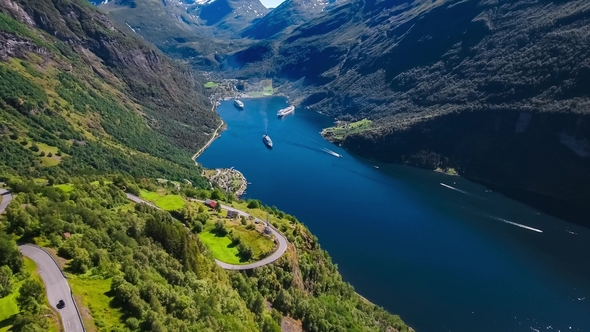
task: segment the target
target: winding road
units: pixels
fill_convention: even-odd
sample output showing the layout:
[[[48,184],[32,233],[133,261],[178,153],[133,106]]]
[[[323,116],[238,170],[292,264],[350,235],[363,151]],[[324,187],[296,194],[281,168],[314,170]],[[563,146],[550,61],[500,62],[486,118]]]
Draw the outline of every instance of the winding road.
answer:
[[[13,198],[12,194],[8,190],[0,188],[0,195],[2,196],[2,200],[0,203],[0,214],[3,213],[12,200]]]
[[[61,270],[54,259],[45,251],[38,247],[25,244],[18,247],[23,255],[33,260],[37,265],[38,271],[45,285],[48,300],[51,306],[60,314],[63,327],[65,332],[84,332],[85,330],[77,308],[74,303],[71,290]],[[60,299],[65,302],[65,307],[58,310],[56,306]]]
[[[259,261],[253,263],[242,265],[238,265],[230,264],[216,260],[217,265],[228,270],[249,270],[267,265],[279,259],[286,251],[288,243],[287,239],[271,225],[269,225],[272,233],[278,241],[278,248],[273,254]],[[127,198],[137,203],[144,203],[154,207],[154,205],[132,194],[126,193]],[[222,208],[229,211],[236,211],[240,215],[247,217],[252,216],[247,213],[229,206],[221,205]],[[266,224],[266,221],[254,217],[256,221]],[[190,199],[193,201],[204,203],[204,200]]]

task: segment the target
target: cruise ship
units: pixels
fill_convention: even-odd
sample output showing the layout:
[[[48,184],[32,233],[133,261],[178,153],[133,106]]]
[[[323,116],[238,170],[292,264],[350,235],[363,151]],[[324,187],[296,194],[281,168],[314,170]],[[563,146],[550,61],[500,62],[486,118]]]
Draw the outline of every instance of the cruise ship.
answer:
[[[278,111],[277,115],[279,118],[282,117],[293,114],[295,109],[295,107],[293,106],[289,106],[289,107],[282,109]]]
[[[263,139],[264,144],[268,147],[271,148],[273,147],[273,143],[271,139],[268,135],[263,135],[262,139]]]
[[[239,109],[243,109],[244,107],[244,106],[243,102],[237,99],[234,102],[234,106],[238,108]]]

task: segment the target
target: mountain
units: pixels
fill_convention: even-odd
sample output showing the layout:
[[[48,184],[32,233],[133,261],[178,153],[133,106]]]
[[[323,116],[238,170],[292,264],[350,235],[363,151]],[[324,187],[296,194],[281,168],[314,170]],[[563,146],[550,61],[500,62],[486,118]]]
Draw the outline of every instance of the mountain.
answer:
[[[119,26],[85,0],[0,0],[0,125],[0,186],[9,188],[15,199],[3,194],[0,215],[0,252],[1,300],[10,307],[10,317],[2,317],[0,324],[10,330],[47,331],[50,308],[41,295],[43,287],[37,280],[34,293],[29,286],[18,288],[24,263],[15,243],[34,243],[47,249],[67,271],[69,283],[88,331],[280,331],[283,320],[297,331],[412,331],[400,319],[362,298],[344,281],[330,258],[307,228],[294,217],[255,201],[242,202],[212,186],[201,175],[203,171],[190,156],[212,139],[222,123],[203,94],[203,82],[188,69],[167,57],[125,26]],[[229,223],[226,216],[188,198],[212,198],[228,205],[235,203],[257,215],[270,215],[270,222],[286,236],[289,242],[287,253],[274,263],[246,272],[222,270],[216,263],[212,253],[201,241],[200,231]],[[221,247],[231,248],[239,242],[240,251],[253,254],[253,249],[230,231]],[[126,194],[151,195],[162,210],[143,204],[133,204]],[[240,230],[256,229],[254,222],[243,219]]]
[[[586,206],[583,197],[590,197],[590,132],[589,104],[590,47],[586,41],[589,36],[590,4],[583,0],[411,0],[369,0],[350,2],[326,12],[321,16],[296,28],[292,33],[275,42],[265,40],[225,58],[224,67],[234,76],[251,77],[265,73],[284,82],[282,89],[298,103],[348,122],[368,118],[372,124],[361,128],[353,126],[325,133],[330,139],[365,157],[435,169],[456,168],[462,176],[500,188],[507,193],[521,197],[538,196],[557,200],[553,206],[571,204],[579,208]],[[586,222],[581,214],[571,217],[580,222]]]
[[[242,32],[241,36],[257,39],[265,39],[295,27],[318,16],[328,7],[344,2],[344,0],[337,1],[335,0],[286,0],[259,20],[254,21],[252,25],[248,27]]]
[[[99,9],[107,13],[109,17],[123,26],[127,26],[133,31],[152,43],[169,55],[189,61],[194,67],[207,70],[215,70],[219,67],[218,56],[222,54],[226,54],[247,46],[249,42],[237,39],[229,40],[233,38],[253,21],[265,15],[269,11],[257,0],[219,0],[211,1],[199,0],[195,1],[157,0],[114,0],[100,3]]]
[[[5,143],[16,148],[17,141],[23,144],[41,143],[72,154],[79,154],[79,168],[88,167],[89,172],[113,170],[116,164],[133,174],[155,175],[157,168],[198,181],[203,181],[197,174],[188,175],[198,170],[190,159],[191,153],[203,146],[221,123],[204,93],[203,82],[194,76],[190,69],[179,65],[139,38],[114,24],[88,3],[35,0],[25,0],[18,2],[3,0],[1,9],[3,22],[0,37],[3,47],[0,51],[2,83],[0,98],[4,131],[12,134],[15,139]],[[153,157],[155,161],[134,169],[130,166]],[[43,159],[48,163],[58,163],[61,159],[54,156],[53,160]],[[70,160],[66,167],[75,167],[75,163]]]

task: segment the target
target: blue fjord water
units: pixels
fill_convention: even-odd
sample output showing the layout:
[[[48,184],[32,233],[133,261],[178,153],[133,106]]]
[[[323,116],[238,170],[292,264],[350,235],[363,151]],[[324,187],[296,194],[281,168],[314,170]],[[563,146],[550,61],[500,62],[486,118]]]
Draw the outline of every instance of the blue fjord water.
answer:
[[[256,198],[296,216],[318,237],[322,247],[328,251],[344,277],[360,294],[391,312],[397,314],[418,331],[486,332],[511,331],[590,331],[590,230],[556,219],[461,178],[403,166],[379,164],[360,159],[325,141],[318,132],[332,124],[332,120],[319,114],[300,109],[286,119],[277,119],[276,112],[287,105],[283,97],[244,100],[245,110],[239,111],[227,100],[216,109],[227,124],[227,130],[196,160],[208,168],[233,167],[241,171],[252,184],[248,186],[246,198]],[[266,133],[273,139],[275,149],[269,150],[263,145],[261,137]],[[329,149],[344,156],[339,159],[323,149]]]

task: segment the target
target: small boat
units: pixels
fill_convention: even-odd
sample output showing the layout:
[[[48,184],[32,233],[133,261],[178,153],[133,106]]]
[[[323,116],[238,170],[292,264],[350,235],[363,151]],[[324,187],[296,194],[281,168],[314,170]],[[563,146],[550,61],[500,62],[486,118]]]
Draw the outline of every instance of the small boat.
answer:
[[[289,107],[279,110],[277,114],[278,117],[281,118],[294,113],[295,107],[293,106],[289,106]]]
[[[262,140],[263,138],[263,142],[267,147],[271,148],[273,147],[273,143],[269,136],[267,135],[263,135]]]
[[[243,102],[238,99],[234,100],[234,106],[238,108],[239,109],[243,109],[244,107],[244,106]]]
[[[374,165],[374,168],[379,169],[379,166]]]

